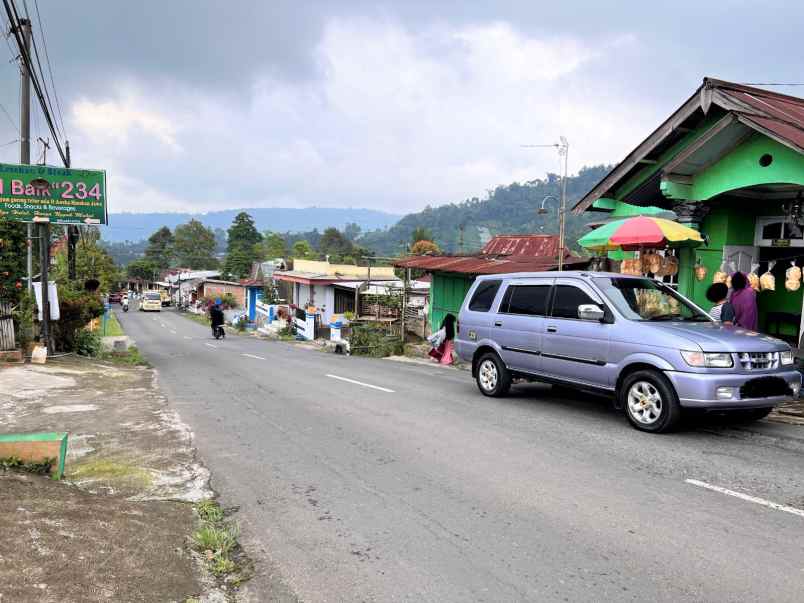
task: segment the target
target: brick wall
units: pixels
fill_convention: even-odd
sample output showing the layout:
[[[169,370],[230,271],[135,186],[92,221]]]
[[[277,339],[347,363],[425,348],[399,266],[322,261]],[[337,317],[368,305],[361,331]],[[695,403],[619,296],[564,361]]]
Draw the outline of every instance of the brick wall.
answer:
[[[240,285],[217,283],[209,282],[205,282],[204,287],[203,296],[209,299],[214,299],[220,297],[228,293],[232,295],[237,302],[239,309],[245,309],[246,301],[246,288]]]

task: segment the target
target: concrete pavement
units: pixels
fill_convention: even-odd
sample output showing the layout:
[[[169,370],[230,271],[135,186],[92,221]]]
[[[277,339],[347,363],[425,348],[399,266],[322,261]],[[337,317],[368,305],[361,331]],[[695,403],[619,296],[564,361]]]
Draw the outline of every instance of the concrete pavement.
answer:
[[[443,368],[322,354],[283,343],[236,336],[214,342],[208,329],[168,310],[155,315],[130,312],[120,318],[124,328],[160,372],[160,382],[176,409],[195,432],[199,449],[225,505],[238,505],[244,544],[258,562],[258,576],[250,587],[258,601],[295,594],[306,601],[517,601],[521,600],[796,601],[804,590],[804,518],[794,512],[804,507],[804,439],[798,426],[764,424],[748,427],[708,424],[664,437],[636,432],[602,400],[589,397],[557,398],[547,386],[531,385],[515,388],[511,396],[497,401],[481,397],[467,373]],[[753,496],[757,501],[741,499],[728,492]]]

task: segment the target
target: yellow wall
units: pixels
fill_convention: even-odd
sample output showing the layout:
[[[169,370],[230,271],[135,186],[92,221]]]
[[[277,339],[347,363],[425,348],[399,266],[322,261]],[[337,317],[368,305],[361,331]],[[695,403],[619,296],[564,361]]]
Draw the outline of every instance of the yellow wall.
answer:
[[[299,259],[293,259],[293,271],[306,272],[316,274],[336,275],[366,279],[368,278],[368,268],[349,264],[331,264],[326,261],[319,261]],[[372,279],[395,278],[393,267],[379,267],[373,266],[370,271]]]

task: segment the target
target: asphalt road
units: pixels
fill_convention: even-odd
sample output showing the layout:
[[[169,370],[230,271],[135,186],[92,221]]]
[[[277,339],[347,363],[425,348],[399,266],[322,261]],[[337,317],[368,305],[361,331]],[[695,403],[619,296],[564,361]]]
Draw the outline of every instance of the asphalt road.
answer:
[[[120,317],[122,325],[159,372],[159,382],[192,431],[224,505],[238,506],[244,545],[257,562],[258,574],[251,586],[260,601],[279,597],[278,584],[284,584],[305,601],[804,601],[804,511],[804,458],[804,428],[764,422],[750,427],[706,423],[665,437],[636,432],[602,400],[583,396],[557,397],[548,386],[516,386],[508,398],[494,400],[481,397],[468,373],[448,368],[330,355],[289,344],[232,336],[218,343],[206,328],[171,311],[154,314],[131,312]],[[704,485],[757,497],[749,501]]]

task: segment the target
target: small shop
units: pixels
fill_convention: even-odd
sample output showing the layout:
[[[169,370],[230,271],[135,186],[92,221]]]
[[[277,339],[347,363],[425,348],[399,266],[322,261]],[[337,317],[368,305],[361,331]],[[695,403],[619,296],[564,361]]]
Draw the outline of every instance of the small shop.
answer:
[[[596,211],[611,214],[639,214],[640,207],[674,211],[675,223],[700,233],[701,243],[678,246],[670,252],[678,259],[674,284],[679,291],[707,310],[711,305],[704,294],[713,281],[727,282],[735,271],[744,272],[757,292],[760,330],[801,347],[804,331],[801,282],[804,263],[804,99],[755,88],[707,78],[690,98],[576,204],[574,212]]]

